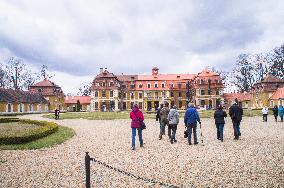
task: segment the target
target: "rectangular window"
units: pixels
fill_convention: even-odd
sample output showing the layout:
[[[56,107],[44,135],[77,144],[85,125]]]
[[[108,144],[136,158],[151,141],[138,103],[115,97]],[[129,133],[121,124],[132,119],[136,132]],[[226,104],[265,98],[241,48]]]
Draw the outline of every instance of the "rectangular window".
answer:
[[[131,102],[131,110],[133,108],[134,104],[134,102]]]
[[[179,90],[180,88],[181,90],[182,85],[180,82],[178,85]]]
[[[110,97],[113,97],[113,91],[111,89],[110,93]]]
[[[179,97],[182,97],[182,92],[179,92]]]
[[[200,94],[203,95],[205,95],[205,90],[200,90]]]
[[[131,84],[130,87],[131,89],[135,89],[135,85],[133,84]]]
[[[124,91],[123,96],[123,98],[126,98],[126,93]]]
[[[106,91],[104,89],[102,92],[102,97],[106,97]]]
[[[139,108],[142,109],[142,104],[144,103],[140,102],[139,103]]]
[[[134,99],[134,93],[132,91],[130,94],[131,99]]]
[[[98,91],[95,91],[95,97],[98,97]]]
[[[139,94],[139,99],[142,99],[143,95],[141,91]]]
[[[147,95],[148,98],[152,97],[151,96],[151,92],[148,92]]]
[[[171,97],[174,97],[174,92],[170,92]]]
[[[158,92],[155,92],[155,99],[158,99]]]
[[[112,83],[114,82],[111,82],[109,84],[111,88],[114,84]]]
[[[158,84],[156,82],[154,85],[155,88],[158,88]]]
[[[104,88],[106,86],[106,82],[103,82],[102,85]]]
[[[98,102],[95,102],[95,108],[97,111],[98,107]]]
[[[149,82],[147,85],[147,88],[151,88],[151,84]]]
[[[144,86],[141,84],[139,84],[139,88],[142,88]]]
[[[162,88],[165,88],[165,84],[163,82],[161,85]]]

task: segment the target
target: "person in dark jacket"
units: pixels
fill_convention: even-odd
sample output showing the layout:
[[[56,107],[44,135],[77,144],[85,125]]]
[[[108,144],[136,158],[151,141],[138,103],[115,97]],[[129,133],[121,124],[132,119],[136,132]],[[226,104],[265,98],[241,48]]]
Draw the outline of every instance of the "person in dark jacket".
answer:
[[[55,120],[59,119],[59,110],[56,108],[54,112],[55,116]]]
[[[170,110],[169,107],[169,103],[166,102],[163,108],[161,109],[159,114],[161,119],[160,122],[161,122],[160,125],[160,131],[159,140],[163,139],[162,138],[162,135],[165,135],[165,127],[168,126],[168,136],[170,140],[171,138],[171,130],[168,125],[169,123],[168,119],[168,115]]]
[[[274,117],[275,117],[275,121],[277,122],[278,112],[278,108],[276,104],[273,109],[272,109]]]
[[[188,141],[189,145],[192,145],[191,140],[191,136],[193,131],[194,143],[194,144],[198,144],[197,137],[197,123],[198,121],[200,125],[201,123],[200,118],[198,113],[196,109],[195,108],[193,103],[189,103],[189,107],[186,111],[184,118],[184,122],[186,127],[187,127],[188,137]]]
[[[134,104],[134,106],[131,112],[130,113],[130,117],[132,121],[131,120],[132,136],[132,150],[135,150],[135,142],[136,130],[138,130],[138,134],[140,145],[140,147],[143,147],[143,142],[142,133],[141,122],[145,121],[144,120],[144,116],[142,112],[142,111],[139,110],[138,104]]]
[[[229,110],[229,114],[232,120],[234,131],[234,137],[235,137],[234,139],[238,140],[241,135],[240,128],[240,123],[242,120],[243,111],[242,107],[240,107],[238,103],[238,99],[235,99],[235,103],[231,106]]]
[[[163,104],[160,104],[160,108],[157,109],[156,116],[156,121],[159,121],[160,124],[161,121],[160,112],[163,107]]]
[[[225,123],[225,119],[223,118],[227,117],[227,114],[224,110],[223,112],[223,108],[220,104],[214,114],[215,123],[217,130],[217,139],[222,141],[223,143],[223,132]]]

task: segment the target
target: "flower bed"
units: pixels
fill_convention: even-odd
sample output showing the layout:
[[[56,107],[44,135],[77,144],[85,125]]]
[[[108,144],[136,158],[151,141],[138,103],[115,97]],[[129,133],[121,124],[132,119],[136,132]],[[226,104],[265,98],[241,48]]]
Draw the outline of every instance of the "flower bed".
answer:
[[[0,135],[0,144],[19,144],[28,142],[33,141],[38,139],[49,135],[56,132],[58,130],[58,126],[56,123],[44,121],[39,121],[23,119],[11,118],[1,118],[0,121],[0,127],[2,123],[3,124],[12,123],[16,123],[20,126],[24,124],[29,124],[38,126],[29,130],[21,131],[16,132],[12,134],[6,134]]]

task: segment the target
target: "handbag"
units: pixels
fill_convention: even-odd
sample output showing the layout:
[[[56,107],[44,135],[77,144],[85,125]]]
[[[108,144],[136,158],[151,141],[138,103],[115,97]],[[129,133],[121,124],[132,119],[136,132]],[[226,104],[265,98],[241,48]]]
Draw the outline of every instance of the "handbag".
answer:
[[[144,121],[140,121],[139,117],[138,119],[135,113],[133,113],[135,116],[138,122],[139,120],[140,124],[140,128],[143,129],[141,130],[146,129],[146,123],[145,125]]]

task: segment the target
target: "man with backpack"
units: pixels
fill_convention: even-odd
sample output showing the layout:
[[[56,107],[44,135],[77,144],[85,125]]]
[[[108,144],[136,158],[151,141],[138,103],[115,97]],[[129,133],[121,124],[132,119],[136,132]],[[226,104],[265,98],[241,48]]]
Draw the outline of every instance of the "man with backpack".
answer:
[[[162,138],[162,135],[165,135],[165,126],[167,126],[169,122],[168,121],[168,115],[170,110],[169,109],[169,103],[166,102],[164,107],[160,110],[160,116],[161,120],[160,127],[160,131],[159,140],[163,139]],[[169,138],[171,138],[170,129],[168,125],[168,134]]]
[[[234,134],[235,140],[238,140],[241,135],[240,128],[240,123],[242,120],[243,110],[241,106],[239,106],[237,97],[235,100],[235,103],[231,106],[229,110],[229,114],[232,120],[234,130]]]

